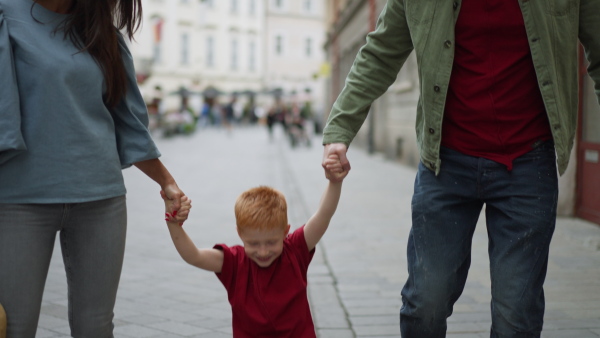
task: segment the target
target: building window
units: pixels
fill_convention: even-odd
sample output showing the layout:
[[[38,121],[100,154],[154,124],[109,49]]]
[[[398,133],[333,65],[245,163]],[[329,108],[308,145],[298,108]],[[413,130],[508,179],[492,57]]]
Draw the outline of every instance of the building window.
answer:
[[[284,5],[284,0],[274,0],[274,4],[277,9],[282,9]]]
[[[253,41],[249,43],[249,67],[248,65],[249,71],[251,71],[252,72],[256,70],[256,45],[254,41]]]
[[[234,38],[231,42],[231,55],[230,66],[231,70],[237,70],[238,68],[238,41],[235,39]]]
[[[206,67],[209,68],[214,68],[215,64],[214,63],[215,58],[214,55],[214,48],[215,50],[214,42],[214,38],[209,36],[206,40]]]
[[[181,35],[181,64],[185,65],[189,64],[189,36],[186,32]]]
[[[153,18],[153,52],[152,50],[153,55],[153,59],[154,63],[159,64],[162,60],[161,44],[162,40],[163,20],[162,18]]]
[[[231,0],[231,13],[234,14],[238,13],[238,1],[236,0]]]
[[[202,2],[206,4],[207,7],[212,8],[214,4],[214,1],[212,0],[201,0]]]
[[[255,15],[256,13],[256,1],[254,0],[249,0],[249,6],[248,10],[250,15]]]
[[[310,58],[312,55],[312,45],[313,43],[311,38],[306,38],[305,43],[305,53],[306,57]]]
[[[283,38],[281,35],[277,35],[275,38],[275,51],[276,55],[282,55],[283,53]]]
[[[303,7],[306,12],[311,12],[312,10],[312,0],[304,0]]]

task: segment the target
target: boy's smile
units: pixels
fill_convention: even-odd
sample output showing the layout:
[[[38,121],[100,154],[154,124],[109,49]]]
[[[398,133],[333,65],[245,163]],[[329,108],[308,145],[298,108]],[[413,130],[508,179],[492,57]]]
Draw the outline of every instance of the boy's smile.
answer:
[[[281,255],[283,248],[283,242],[289,232],[290,226],[288,225],[282,229],[280,228],[268,230],[246,229],[238,231],[239,235],[243,242],[246,255],[259,266],[264,268],[268,267]]]

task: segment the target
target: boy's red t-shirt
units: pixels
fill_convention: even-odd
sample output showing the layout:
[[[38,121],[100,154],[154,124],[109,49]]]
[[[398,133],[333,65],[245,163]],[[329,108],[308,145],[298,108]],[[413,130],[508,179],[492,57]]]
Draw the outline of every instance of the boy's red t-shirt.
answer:
[[[303,226],[287,236],[281,256],[266,268],[261,268],[245,254],[244,247],[238,245],[230,247],[220,243],[213,248],[224,251],[224,259],[222,271],[216,275],[226,288],[232,309],[233,336],[237,338],[278,337],[309,338],[316,338],[315,330],[307,297],[307,270],[314,254],[315,250],[309,252],[305,239]]]

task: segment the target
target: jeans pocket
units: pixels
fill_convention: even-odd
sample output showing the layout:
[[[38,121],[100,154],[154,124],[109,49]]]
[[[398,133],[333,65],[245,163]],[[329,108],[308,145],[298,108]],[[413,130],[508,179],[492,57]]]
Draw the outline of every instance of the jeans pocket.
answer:
[[[555,159],[556,157],[555,152],[555,148],[553,140],[546,140],[548,141],[543,141],[533,149],[527,153],[517,158],[517,160],[521,159],[526,160]]]

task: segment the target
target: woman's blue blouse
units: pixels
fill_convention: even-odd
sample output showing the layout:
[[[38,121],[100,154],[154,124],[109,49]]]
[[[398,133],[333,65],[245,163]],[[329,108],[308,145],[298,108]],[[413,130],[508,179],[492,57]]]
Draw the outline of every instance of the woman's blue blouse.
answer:
[[[113,110],[103,103],[105,84],[101,69],[90,55],[77,49],[58,27],[67,16],[50,11],[30,0],[0,0],[0,203],[72,203],[92,201],[123,195],[126,191],[121,170],[137,162],[161,156],[147,130],[148,120],[146,108],[137,86],[132,58],[124,40],[120,37],[121,55],[127,71],[128,86],[126,95]]]

